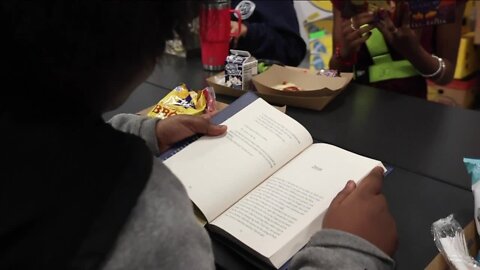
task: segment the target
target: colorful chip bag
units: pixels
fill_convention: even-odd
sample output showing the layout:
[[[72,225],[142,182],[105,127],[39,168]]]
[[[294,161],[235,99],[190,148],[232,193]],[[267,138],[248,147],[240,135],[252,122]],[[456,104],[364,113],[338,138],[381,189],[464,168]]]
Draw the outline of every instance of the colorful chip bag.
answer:
[[[211,112],[215,111],[215,95],[212,87],[207,87],[199,91],[190,91],[185,84],[181,84],[173,89],[172,91],[159,101],[147,115],[150,117],[164,119],[171,116],[179,114],[194,115],[199,115],[207,112]]]

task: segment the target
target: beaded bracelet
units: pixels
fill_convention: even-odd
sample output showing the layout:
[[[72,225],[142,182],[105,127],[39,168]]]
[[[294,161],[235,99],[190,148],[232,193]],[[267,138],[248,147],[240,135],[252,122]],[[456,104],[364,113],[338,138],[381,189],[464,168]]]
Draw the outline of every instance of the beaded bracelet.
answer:
[[[440,73],[444,70],[446,66],[444,60],[441,58],[433,54],[432,53],[432,57],[436,58],[438,62],[438,69],[434,72],[431,74],[423,74],[419,72],[420,75],[426,78],[429,78],[434,77]]]

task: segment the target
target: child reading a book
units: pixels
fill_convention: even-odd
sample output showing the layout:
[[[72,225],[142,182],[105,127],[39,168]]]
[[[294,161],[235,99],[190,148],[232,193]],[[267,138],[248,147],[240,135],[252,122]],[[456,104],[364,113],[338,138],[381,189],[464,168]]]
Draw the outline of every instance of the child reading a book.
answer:
[[[332,0],[334,8],[334,28],[333,41],[335,52],[330,61],[331,68],[346,71],[355,70],[358,82],[372,85],[379,88],[422,98],[426,98],[427,88],[425,79],[429,79],[438,84],[447,84],[453,79],[461,31],[461,25],[465,5],[465,1],[343,1]],[[432,11],[424,10],[426,5],[441,5],[437,7],[432,7]],[[418,19],[426,24],[414,22]],[[445,15],[445,19],[435,18]]]
[[[21,1],[7,0],[0,3],[0,30],[4,36],[0,50],[4,89],[0,94],[1,148],[0,154],[3,166],[0,175],[0,269],[215,269],[214,259],[210,240],[205,230],[197,224],[186,189],[155,155],[194,133],[216,136],[226,133],[226,127],[211,124],[207,117],[179,116],[160,121],[135,115],[118,115],[108,123],[102,122],[101,113],[120,105],[137,85],[144,81],[152,70],[155,60],[176,23],[181,23],[182,12],[196,2],[172,1],[143,2],[131,1],[106,2],[102,1]],[[328,269],[394,269],[391,257],[395,251],[396,227],[381,191],[383,169],[374,169],[359,185],[349,182],[333,201],[324,219],[323,227],[312,238],[310,243],[292,259],[291,269],[309,268]]]

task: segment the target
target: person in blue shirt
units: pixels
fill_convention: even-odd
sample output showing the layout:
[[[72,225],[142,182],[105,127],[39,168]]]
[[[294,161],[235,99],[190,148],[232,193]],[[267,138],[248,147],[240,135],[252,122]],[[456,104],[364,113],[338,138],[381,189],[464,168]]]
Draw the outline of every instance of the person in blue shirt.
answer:
[[[304,58],[306,53],[306,45],[300,34],[298,21],[292,0],[284,1],[267,1],[233,0],[231,3],[232,8],[239,10],[242,15],[242,23],[240,36],[232,41],[232,47],[242,50],[248,51],[258,59],[264,59],[275,60],[287,65],[294,66],[298,66]],[[233,15],[231,24],[232,26],[232,32],[237,32],[239,25],[237,15]]]

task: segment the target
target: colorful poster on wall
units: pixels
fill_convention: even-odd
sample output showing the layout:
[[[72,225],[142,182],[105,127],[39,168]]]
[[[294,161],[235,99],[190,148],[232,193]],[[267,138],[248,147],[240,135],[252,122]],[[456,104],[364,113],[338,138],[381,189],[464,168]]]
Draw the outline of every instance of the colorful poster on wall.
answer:
[[[308,45],[310,53],[310,70],[316,70],[327,69],[328,67],[329,61],[333,53],[332,42],[333,22],[333,18],[331,13],[333,9],[332,5],[330,1],[307,1],[319,10],[312,13],[304,20],[303,25],[308,36]],[[329,15],[325,16],[324,14],[323,17],[319,11],[320,10],[324,12],[329,12]]]
[[[408,1],[411,14],[411,21],[410,26],[413,28],[417,28],[442,24],[451,23],[455,21],[456,2],[451,0],[434,0],[430,1],[416,0],[410,0]]]
[[[315,1],[311,0],[313,1],[307,1],[315,7],[324,11],[329,12],[333,12],[333,7],[331,3],[331,1],[327,1],[323,0],[319,1]]]

